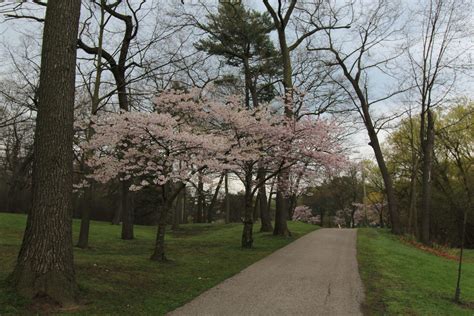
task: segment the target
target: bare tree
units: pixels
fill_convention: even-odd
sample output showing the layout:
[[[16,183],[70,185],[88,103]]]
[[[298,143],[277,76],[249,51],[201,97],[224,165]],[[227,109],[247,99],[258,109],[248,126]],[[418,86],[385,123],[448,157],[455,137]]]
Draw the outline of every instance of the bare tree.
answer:
[[[414,33],[408,35],[409,48],[408,53],[410,74],[415,86],[416,94],[420,108],[420,127],[419,134],[421,150],[422,187],[421,198],[421,241],[426,244],[430,244],[430,229],[431,197],[433,154],[435,139],[435,120],[433,108],[445,101],[451,92],[456,81],[456,71],[466,53],[465,47],[460,41],[467,32],[462,29],[469,18],[466,12],[469,12],[469,5],[467,1],[461,0],[431,0],[419,4],[420,9],[415,16],[416,26]]]
[[[402,231],[392,177],[387,167],[379,140],[378,133],[382,128],[392,117],[375,120],[371,111],[373,105],[389,99],[404,91],[399,89],[379,98],[373,98],[369,93],[369,72],[376,70],[387,71],[383,68],[400,55],[399,52],[392,54],[388,57],[383,54],[375,59],[376,52],[382,45],[387,44],[397,39],[396,35],[400,33],[402,25],[399,20],[399,14],[396,3],[390,3],[384,0],[379,0],[367,6],[362,6],[357,9],[353,8],[349,15],[355,12],[356,17],[352,29],[348,31],[353,37],[352,46],[346,45],[347,37],[342,41],[338,41],[341,34],[335,34],[331,29],[325,30],[326,42],[315,47],[313,43],[307,47],[311,51],[325,51],[329,53],[329,59],[326,64],[330,67],[336,67],[342,72],[340,77],[335,74],[331,74],[334,80],[346,92],[350,99],[351,107],[360,115],[368,134],[370,140],[369,144],[373,149],[377,163],[382,175],[387,196],[389,211],[392,223],[392,232],[399,235]]]
[[[282,83],[284,90],[284,111],[286,116],[290,119],[294,119],[294,112],[293,97],[294,93],[293,72],[293,66],[291,57],[291,53],[314,34],[327,29],[347,28],[349,25],[340,25],[336,19],[329,20],[335,24],[326,24],[323,18],[321,18],[323,12],[327,9],[325,1],[316,1],[307,7],[303,4],[301,7],[297,7],[297,0],[286,1],[278,0],[275,6],[267,0],[262,0],[272,19],[278,35],[282,68]],[[276,196],[276,209],[274,235],[281,235],[285,236],[290,235],[287,225],[290,203],[286,195],[289,174],[286,169],[279,177]],[[289,34],[289,23],[295,16],[296,11],[300,12],[302,19],[306,18],[312,23],[300,23],[304,28],[296,28],[296,37],[294,40]],[[311,26],[308,28],[303,26]]]

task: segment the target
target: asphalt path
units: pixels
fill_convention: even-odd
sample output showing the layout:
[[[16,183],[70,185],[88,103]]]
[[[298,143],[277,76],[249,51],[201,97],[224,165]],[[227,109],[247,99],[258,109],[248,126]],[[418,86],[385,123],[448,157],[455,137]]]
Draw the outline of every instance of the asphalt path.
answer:
[[[208,290],[190,302],[168,314],[173,316],[188,315],[337,315],[361,315],[360,305],[364,298],[363,286],[359,275],[356,254],[356,243],[357,231],[353,229],[320,229],[304,236],[292,243],[248,267],[233,277]]]

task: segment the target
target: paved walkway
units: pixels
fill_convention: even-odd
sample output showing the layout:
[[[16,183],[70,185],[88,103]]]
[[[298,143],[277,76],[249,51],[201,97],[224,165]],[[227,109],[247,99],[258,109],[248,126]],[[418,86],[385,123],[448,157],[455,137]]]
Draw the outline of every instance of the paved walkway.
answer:
[[[364,297],[363,288],[358,271],[358,266],[356,258],[356,230],[344,229],[320,229],[303,237],[252,265],[233,277],[212,288],[182,307],[169,314],[174,316],[187,315],[217,315],[221,316],[236,315],[361,315],[360,305]]]

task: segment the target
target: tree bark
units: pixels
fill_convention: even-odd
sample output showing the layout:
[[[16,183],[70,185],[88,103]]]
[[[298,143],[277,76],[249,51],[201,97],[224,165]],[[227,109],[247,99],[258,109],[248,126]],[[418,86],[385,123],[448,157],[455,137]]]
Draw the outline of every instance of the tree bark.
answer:
[[[120,197],[122,208],[122,227],[121,238],[124,240],[130,240],[134,239],[133,213],[131,206],[129,192],[128,187],[130,182],[126,181],[120,181]]]
[[[73,258],[72,223],[73,144],[73,124],[75,85],[76,47],[81,2],[77,0],[48,0],[43,36],[39,93],[39,105],[36,122],[34,150],[33,183],[33,195],[32,208],[29,214],[22,244],[12,278],[19,294],[31,298],[45,295],[65,306],[75,302],[77,289]]]
[[[159,216],[157,233],[154,251],[150,259],[154,261],[161,261],[159,262],[167,261],[167,259],[165,255],[165,239],[166,223],[169,207],[170,206],[165,205],[162,211]]]
[[[154,261],[167,261],[165,254],[165,236],[166,226],[168,218],[169,213],[172,208],[173,203],[178,196],[185,187],[185,183],[180,183],[176,185],[169,182],[163,186],[162,185],[163,208],[161,212],[159,212],[157,233],[154,251],[150,259]]]
[[[281,14],[280,7],[277,13],[267,0],[262,1],[273,19],[278,36],[282,66],[283,76],[282,81],[284,89],[284,102],[285,106],[284,113],[287,118],[292,119],[294,115],[293,110],[293,96],[292,65],[290,53],[292,51],[288,45],[286,34],[286,27],[290,17],[296,4],[296,0],[291,1],[284,17]],[[276,207],[274,235],[288,236],[291,235],[286,222],[288,219],[290,205],[287,194],[287,188],[289,181],[289,171],[286,170],[280,173],[277,186]],[[295,48],[298,44],[295,43]]]
[[[431,189],[432,175],[431,177],[433,159],[434,137],[434,120],[432,112],[429,108],[427,111],[427,117],[426,138],[421,134],[422,139],[421,140],[423,156],[422,163],[422,191],[421,202],[422,204],[421,209],[422,213],[421,224],[421,241],[428,246],[431,242],[430,236],[431,196]],[[422,124],[421,128],[423,131],[424,127]]]
[[[276,203],[275,222],[275,226],[273,231],[273,235],[286,236],[292,236],[287,226],[288,212],[288,199],[283,196],[284,190],[277,190],[276,195]]]

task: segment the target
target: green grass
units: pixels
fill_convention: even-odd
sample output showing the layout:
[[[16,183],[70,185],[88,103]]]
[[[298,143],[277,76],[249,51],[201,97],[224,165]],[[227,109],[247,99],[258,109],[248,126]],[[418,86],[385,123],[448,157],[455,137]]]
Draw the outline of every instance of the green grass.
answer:
[[[453,299],[456,283],[458,262],[439,257],[403,243],[396,237],[385,230],[375,229],[358,229],[358,243],[357,241],[359,267],[366,292],[366,301],[363,309],[365,314],[370,315],[474,315],[474,264],[471,260],[463,265],[463,274],[461,286],[461,297],[464,305],[454,304]],[[466,257],[473,258],[474,251],[468,249]]]
[[[120,239],[120,227],[101,222],[91,222],[90,248],[86,250],[75,249],[76,276],[80,289],[82,303],[80,309],[74,312],[81,314],[103,314],[156,315],[163,314],[182,305],[212,286],[237,273],[249,265],[299,237],[316,229],[316,226],[301,223],[289,222],[289,226],[294,236],[290,238],[275,237],[268,233],[254,233],[254,249],[243,251],[240,246],[242,224],[196,224],[182,225],[179,232],[166,234],[167,255],[172,261],[168,263],[158,263],[148,260],[151,254],[156,231],[155,227],[135,226],[136,240],[124,241]],[[20,244],[26,220],[26,216],[0,213],[0,315],[26,313],[29,302],[16,296],[7,285],[5,280],[12,270]],[[79,222],[74,220],[74,240],[77,240]]]

